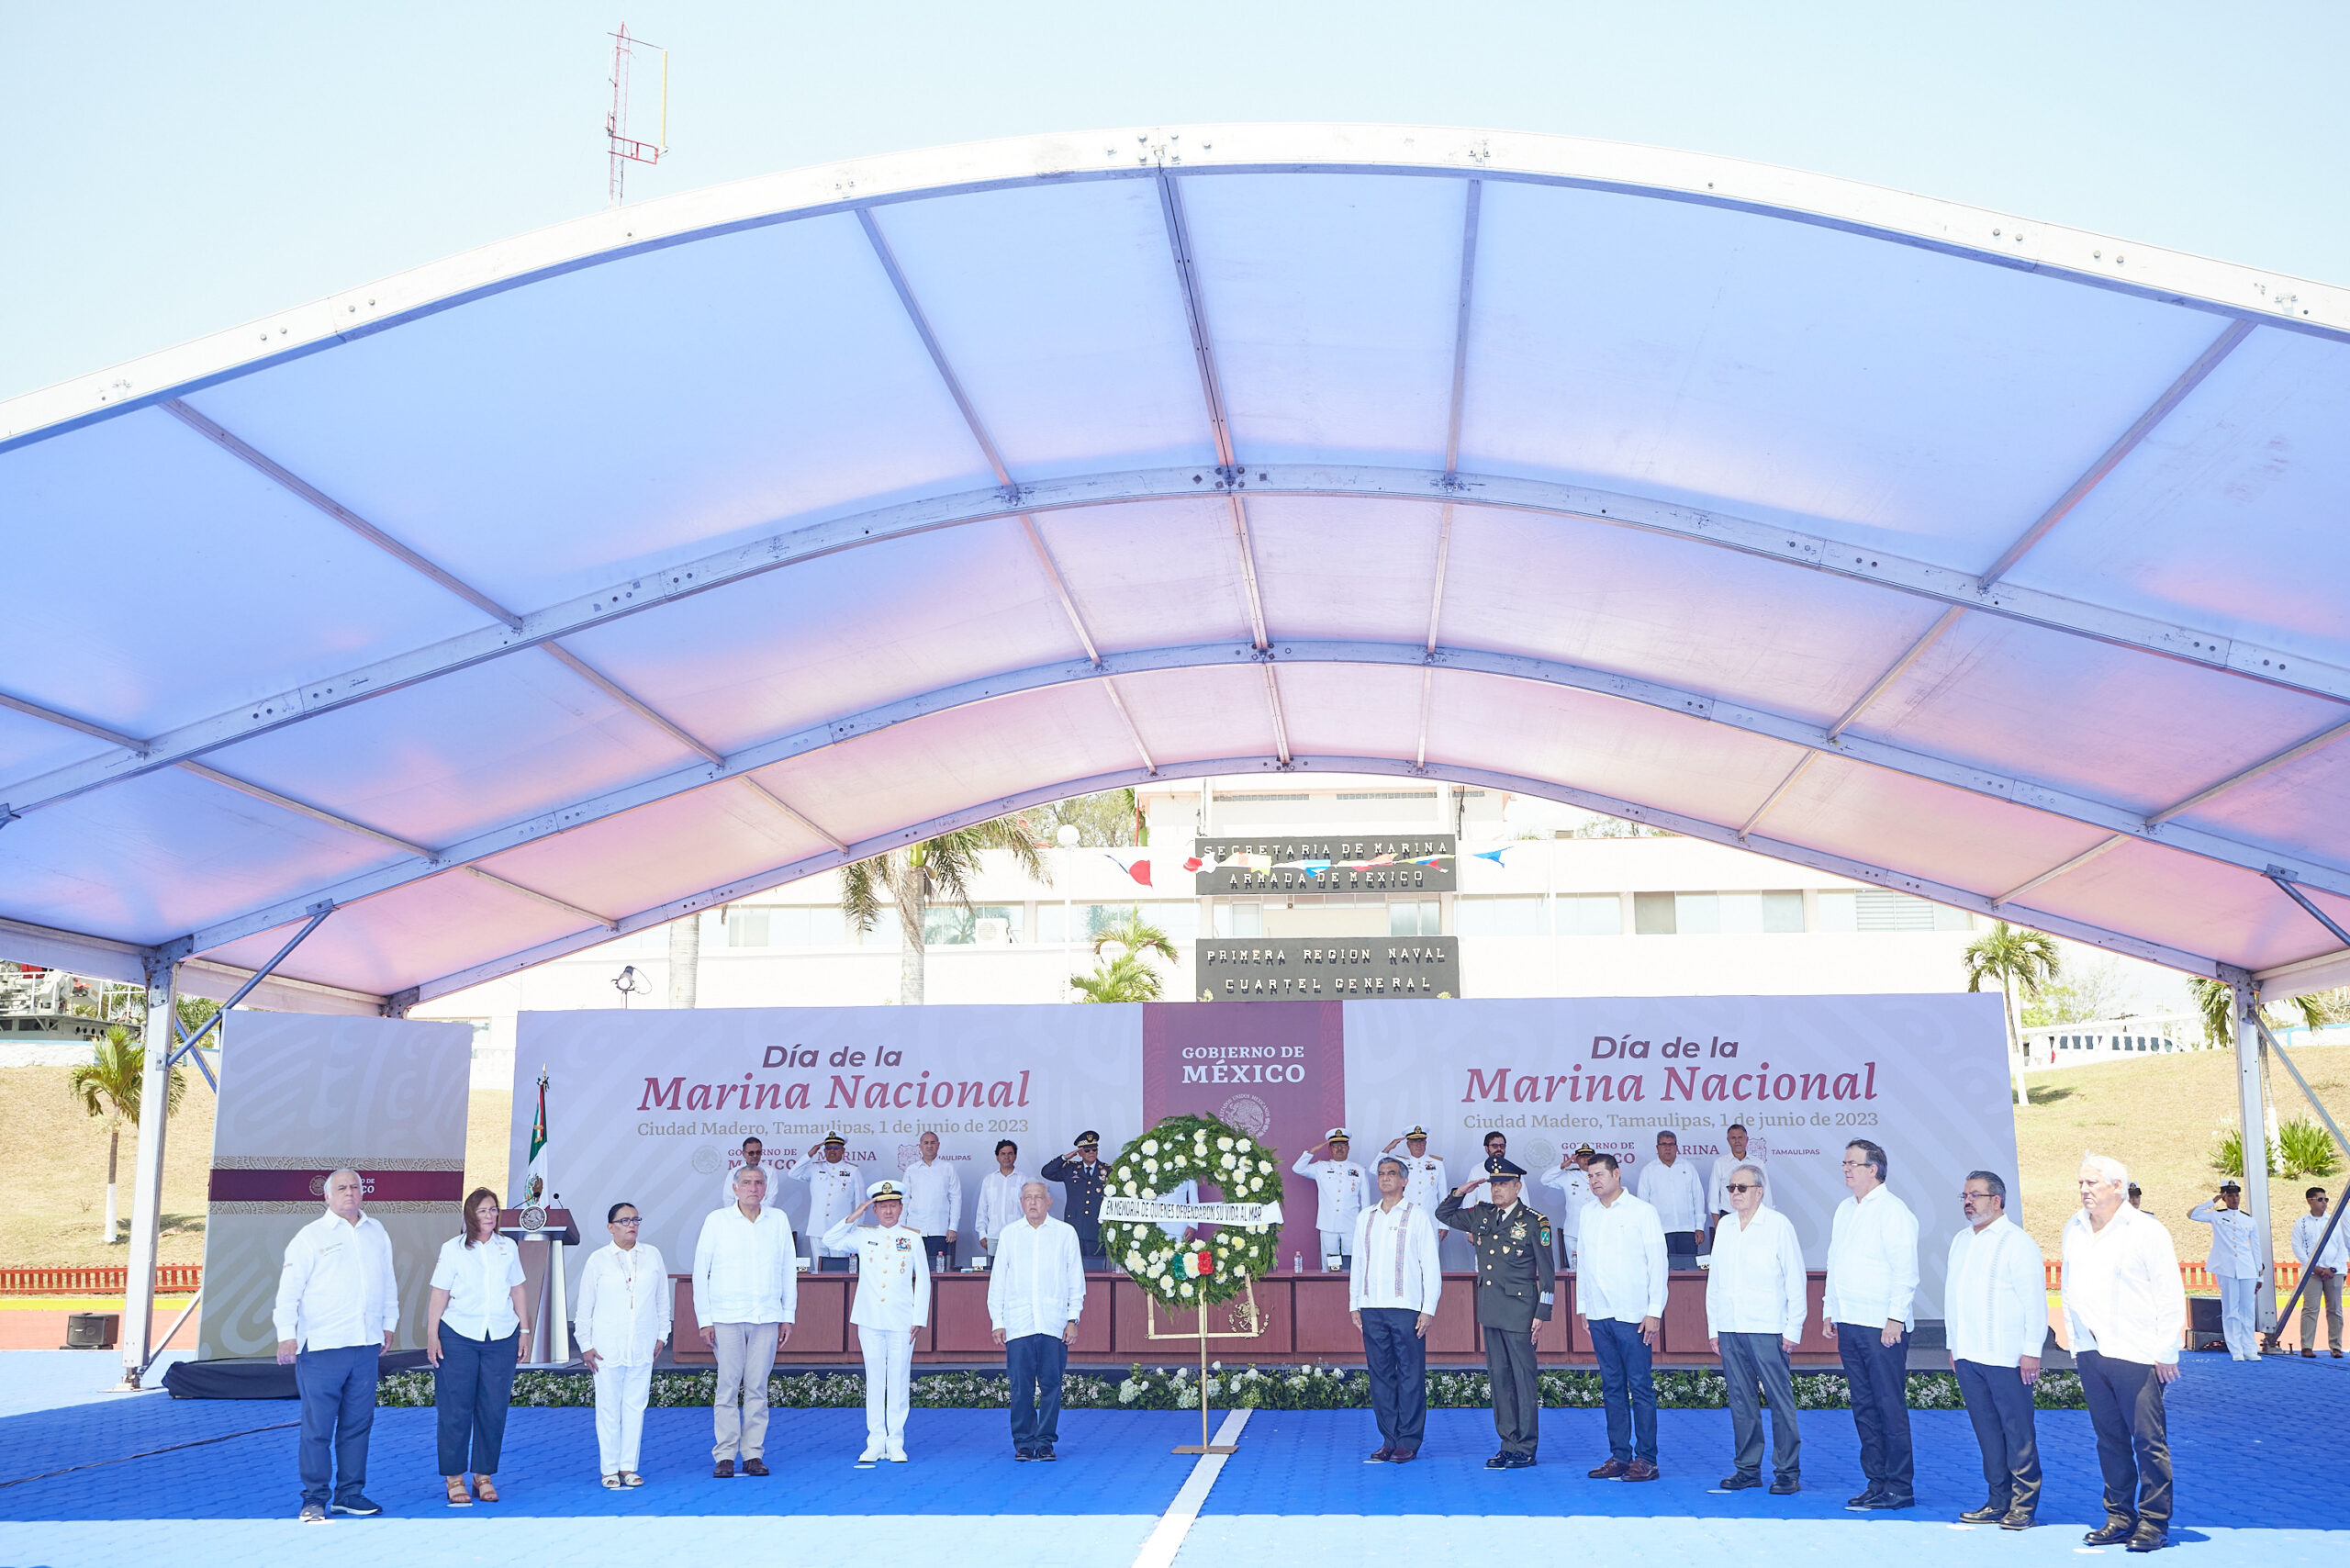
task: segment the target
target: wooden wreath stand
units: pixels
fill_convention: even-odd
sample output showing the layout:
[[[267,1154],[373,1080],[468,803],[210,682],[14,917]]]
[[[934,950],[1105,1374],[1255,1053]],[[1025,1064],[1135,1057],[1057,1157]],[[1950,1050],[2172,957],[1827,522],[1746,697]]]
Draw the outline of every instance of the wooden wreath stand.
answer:
[[[1245,1299],[1226,1304],[1231,1331],[1212,1333],[1205,1327],[1209,1307],[1203,1305],[1196,1309],[1197,1324],[1194,1333],[1160,1333],[1156,1329],[1155,1299],[1146,1289],[1147,1338],[1152,1340],[1197,1340],[1199,1351],[1201,1378],[1199,1388],[1202,1428],[1200,1445],[1179,1445],[1170,1451],[1177,1455],[1227,1455],[1237,1452],[1237,1446],[1211,1443],[1207,1383],[1209,1374],[1208,1346],[1212,1339],[1252,1339],[1261,1332],[1261,1317],[1254,1297],[1253,1277],[1245,1280]]]

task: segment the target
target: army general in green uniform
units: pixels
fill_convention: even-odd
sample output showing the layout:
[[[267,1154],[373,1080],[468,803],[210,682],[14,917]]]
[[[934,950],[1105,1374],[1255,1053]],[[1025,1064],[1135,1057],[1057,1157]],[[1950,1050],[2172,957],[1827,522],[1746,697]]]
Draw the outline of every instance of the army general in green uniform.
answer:
[[[1436,1222],[1463,1230],[1472,1239],[1478,1257],[1477,1319],[1482,1327],[1500,1451],[1487,1462],[1487,1469],[1528,1468],[1536,1464],[1539,1401],[1535,1352],[1535,1321],[1551,1318],[1555,1279],[1551,1226],[1545,1215],[1519,1202],[1524,1169],[1504,1158],[1492,1163],[1491,1172],[1456,1189],[1437,1207]],[[1462,1199],[1479,1185],[1491,1187],[1491,1202],[1464,1207]]]

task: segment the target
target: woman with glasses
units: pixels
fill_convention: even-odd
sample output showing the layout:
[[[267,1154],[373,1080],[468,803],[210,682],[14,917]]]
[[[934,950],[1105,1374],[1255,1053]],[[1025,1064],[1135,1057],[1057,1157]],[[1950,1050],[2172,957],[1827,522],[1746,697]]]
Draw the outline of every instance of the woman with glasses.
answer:
[[[522,1320],[525,1310],[524,1274],[514,1241],[498,1233],[499,1202],[488,1188],[476,1188],[465,1197],[463,1235],[444,1242],[431,1278],[425,1340],[426,1358],[435,1369],[439,1462],[451,1507],[499,1501],[492,1477],[498,1469],[515,1370],[532,1338]]]
[[[643,1415],[648,1403],[653,1365],[672,1327],[672,1294],[665,1262],[655,1246],[638,1239],[643,1224],[634,1204],[615,1203],[607,1214],[611,1243],[592,1254],[584,1265],[576,1316],[578,1346],[593,1377],[602,1484],[608,1489],[642,1485],[643,1478],[637,1470]]]

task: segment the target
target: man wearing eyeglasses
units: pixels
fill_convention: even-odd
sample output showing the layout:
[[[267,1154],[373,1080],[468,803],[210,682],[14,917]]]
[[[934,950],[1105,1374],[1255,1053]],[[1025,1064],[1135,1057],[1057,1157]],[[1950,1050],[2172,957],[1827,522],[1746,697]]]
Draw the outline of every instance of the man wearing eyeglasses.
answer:
[[[1963,1523],[1996,1523],[2011,1531],[2031,1528],[2042,1484],[2032,1395],[2048,1327],[2043,1256],[2037,1244],[2005,1215],[2006,1182],[1992,1171],[1974,1170],[1965,1177],[1960,1197],[1968,1225],[1951,1240],[1945,1285],[1946,1342],[1982,1455],[1987,1498],[1981,1506],[1958,1516]]]
[[[1871,1141],[1854,1139],[1845,1149],[1841,1170],[1851,1196],[1840,1204],[1833,1219],[1823,1300],[1823,1331],[1836,1342],[1848,1383],[1866,1485],[1845,1506],[1857,1512],[1914,1507],[1914,1465],[1906,1386],[1907,1361],[1918,1281],[1918,1226],[1913,1212],[1884,1185],[1890,1167],[1885,1149]]]
[[[1720,1484],[1726,1492],[1758,1487],[1763,1449],[1762,1403],[1770,1406],[1774,1439],[1772,1495],[1785,1495],[1800,1491],[1800,1438],[1791,1378],[1791,1355],[1799,1346],[1807,1312],[1807,1275],[1793,1223],[1765,1202],[1765,1176],[1759,1165],[1749,1163],[1732,1169],[1718,1189],[1730,1205],[1714,1237],[1706,1296],[1710,1349],[1721,1359],[1733,1425],[1734,1473]]]

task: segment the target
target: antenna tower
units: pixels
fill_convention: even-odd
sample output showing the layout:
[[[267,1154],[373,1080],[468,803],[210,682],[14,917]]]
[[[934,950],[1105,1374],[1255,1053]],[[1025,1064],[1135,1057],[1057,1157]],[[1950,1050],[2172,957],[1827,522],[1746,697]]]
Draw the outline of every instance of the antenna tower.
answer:
[[[667,50],[630,37],[624,22],[612,37],[615,41],[611,76],[612,106],[606,121],[609,157],[608,207],[618,207],[624,200],[625,170],[630,162],[656,166],[666,151]],[[658,140],[649,143],[629,136],[629,108],[633,55],[639,50],[659,54],[661,72],[660,131]]]

